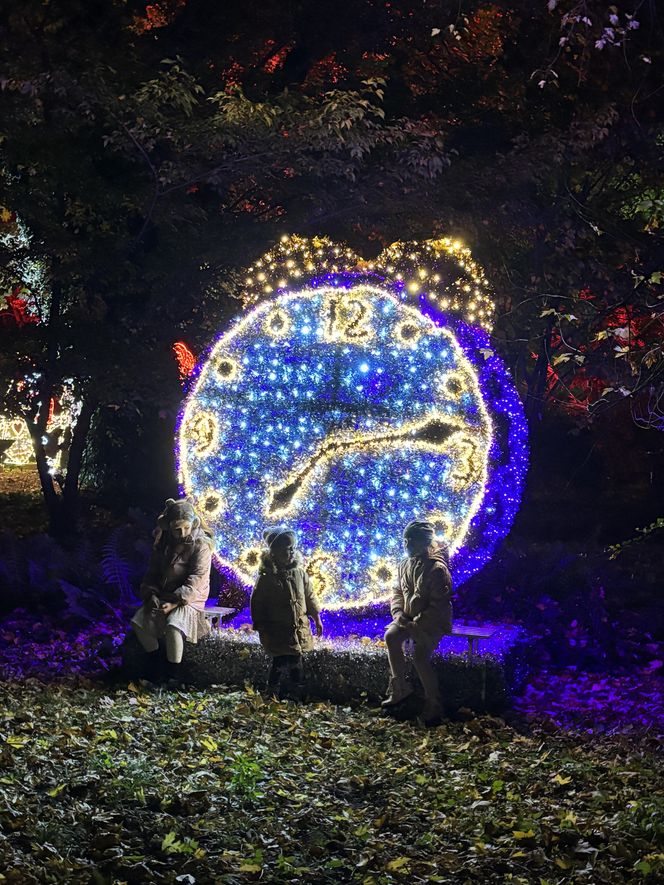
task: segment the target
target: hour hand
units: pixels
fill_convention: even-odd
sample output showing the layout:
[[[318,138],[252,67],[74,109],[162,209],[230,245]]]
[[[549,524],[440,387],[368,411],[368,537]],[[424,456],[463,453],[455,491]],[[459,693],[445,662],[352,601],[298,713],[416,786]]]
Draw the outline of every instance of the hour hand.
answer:
[[[416,421],[410,422],[391,428],[368,432],[349,433],[345,430],[333,434],[323,441],[310,457],[292,470],[282,483],[270,489],[267,511],[267,515],[273,518],[287,515],[312,479],[315,471],[320,468],[327,470],[331,461],[339,457],[353,452],[382,451],[388,448],[401,448],[413,446],[443,453],[450,437],[459,427],[451,422],[446,416],[437,413]]]

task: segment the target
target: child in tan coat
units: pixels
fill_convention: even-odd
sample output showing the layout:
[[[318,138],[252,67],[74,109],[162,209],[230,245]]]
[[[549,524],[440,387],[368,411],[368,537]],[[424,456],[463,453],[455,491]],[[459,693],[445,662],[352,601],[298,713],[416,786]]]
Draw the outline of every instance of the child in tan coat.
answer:
[[[425,697],[424,720],[427,725],[439,724],[442,712],[438,680],[430,659],[444,634],[451,632],[452,613],[451,598],[452,587],[445,549],[434,544],[434,529],[430,522],[416,520],[409,523],[404,530],[404,540],[407,556],[399,563],[398,584],[391,601],[392,622],[387,628],[385,636],[391,673],[389,694],[382,706],[387,708],[397,705],[411,694],[413,690],[406,681],[406,667],[403,645],[409,639],[414,642],[414,665],[423,687]]]
[[[304,684],[302,655],[313,649],[313,638],[309,618],[314,621],[317,636],[321,636],[323,631],[318,602],[312,590],[309,577],[303,566],[301,556],[296,550],[295,533],[285,528],[266,529],[262,536],[267,547],[261,558],[260,572],[251,596],[250,608],[254,629],[258,631],[263,648],[272,658],[266,691],[282,696],[302,697]]]

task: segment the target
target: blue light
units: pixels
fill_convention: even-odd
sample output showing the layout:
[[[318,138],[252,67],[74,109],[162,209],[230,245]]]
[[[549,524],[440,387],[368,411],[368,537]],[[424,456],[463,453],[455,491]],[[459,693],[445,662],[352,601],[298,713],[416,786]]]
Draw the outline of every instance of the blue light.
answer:
[[[411,308],[390,296],[388,286],[372,290],[373,336],[366,344],[324,338],[328,324],[320,322],[327,298],[323,282],[309,294],[286,293],[279,297],[280,308],[299,315],[286,335],[275,338],[265,333],[262,307],[246,315],[221,338],[213,354],[232,357],[241,368],[232,385],[199,366],[199,382],[189,395],[186,408],[211,410],[219,424],[214,450],[199,457],[189,444],[185,425],[178,453],[179,466],[187,478],[183,491],[197,499],[209,487],[221,493],[229,505],[211,519],[218,558],[239,571],[243,554],[259,545],[263,525],[285,520],[297,531],[305,558],[324,553],[335,559],[336,587],[323,603],[334,607],[366,597],[370,567],[381,557],[395,564],[401,551],[400,534],[405,521],[436,511],[457,524],[472,512],[469,528],[451,563],[457,585],[483,565],[508,529],[517,508],[528,458],[524,412],[512,383],[498,357],[487,360],[479,351],[490,343],[487,335],[423,304],[421,319],[423,333],[416,348],[396,346],[395,326]],[[488,482],[474,473],[460,484],[452,482],[456,461],[448,451],[410,448],[407,437],[401,445],[352,449],[312,468],[311,484],[284,516],[270,512],[271,489],[288,488],[288,481],[332,439],[349,434],[369,434],[425,418],[430,411],[451,416],[453,428],[461,421],[471,437],[482,438],[485,406],[493,419],[493,440],[487,444]],[[441,373],[455,370],[468,359],[480,385],[454,400],[433,381]],[[343,383],[357,371],[368,376],[363,384]],[[371,537],[371,548],[362,538]]]

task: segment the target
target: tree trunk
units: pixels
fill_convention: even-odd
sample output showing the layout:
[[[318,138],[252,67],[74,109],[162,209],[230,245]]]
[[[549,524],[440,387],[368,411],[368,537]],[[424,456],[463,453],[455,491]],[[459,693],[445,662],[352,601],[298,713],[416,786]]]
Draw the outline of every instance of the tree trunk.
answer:
[[[29,422],[28,426],[32,442],[42,492],[49,518],[51,524],[59,507],[59,499],[48,464],[43,438],[46,432],[49,411],[52,391],[52,385],[45,381],[40,386],[40,392],[41,402],[34,422]]]
[[[79,489],[79,482],[83,456],[92,418],[97,404],[90,400],[84,400],[77,420],[73,430],[68,456],[66,474],[62,494],[58,494],[54,481],[49,469],[45,448],[42,439],[46,431],[46,418],[41,416],[44,410],[41,406],[37,420],[29,426],[40,482],[49,520],[49,535],[62,540],[76,536],[80,502]],[[49,411],[46,407],[46,417]]]
[[[73,430],[61,503],[60,514],[60,520],[65,533],[70,534],[76,532],[77,521],[79,514],[80,497],[79,482],[83,456],[92,418],[97,404],[87,397],[82,403],[80,412]]]
[[[546,327],[540,339],[539,349],[535,366],[528,379],[528,384],[525,408],[526,416],[529,421],[541,420],[547,381],[547,375],[550,362],[550,354],[553,325],[553,320],[548,316]]]

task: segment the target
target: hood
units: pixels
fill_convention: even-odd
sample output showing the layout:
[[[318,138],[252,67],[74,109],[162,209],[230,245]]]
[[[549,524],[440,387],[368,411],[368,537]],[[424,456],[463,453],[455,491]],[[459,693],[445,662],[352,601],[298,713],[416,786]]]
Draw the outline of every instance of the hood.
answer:
[[[449,570],[449,551],[447,545],[441,544],[433,549],[430,549],[428,558],[436,562],[442,562]]]
[[[260,556],[260,563],[259,567],[261,572],[268,573],[284,573],[292,570],[297,567],[302,567],[303,561],[300,552],[296,550],[292,559],[289,564],[285,566],[277,567],[272,555],[271,551],[268,549],[263,551]]]
[[[442,563],[449,571],[449,554],[447,546],[444,544],[438,544],[430,546],[427,551],[416,556],[412,557],[405,557],[405,561],[409,559],[427,561],[431,563]]]
[[[188,537],[181,542],[184,546],[193,545],[199,540],[207,542],[212,547],[212,540],[209,533],[199,526],[194,528]],[[169,532],[158,527],[153,531],[154,543],[153,547],[157,547],[161,542],[162,547],[166,547],[176,542],[172,539]]]

